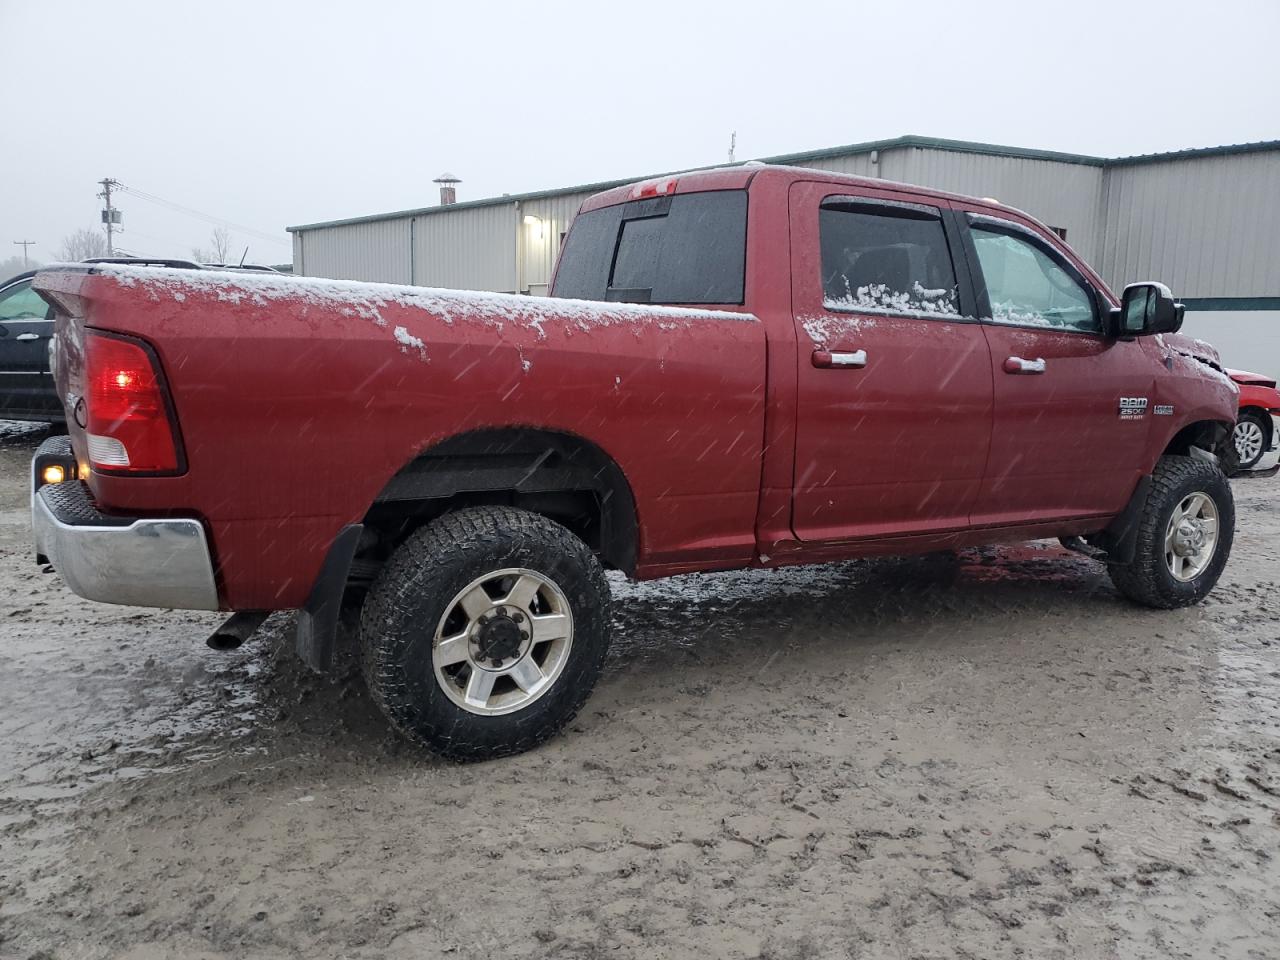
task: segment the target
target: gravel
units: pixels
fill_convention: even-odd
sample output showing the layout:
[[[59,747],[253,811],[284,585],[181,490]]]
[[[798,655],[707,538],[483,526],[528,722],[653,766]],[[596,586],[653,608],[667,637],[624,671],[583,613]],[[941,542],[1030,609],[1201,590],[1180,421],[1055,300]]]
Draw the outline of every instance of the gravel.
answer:
[[[1120,600],[1098,564],[1045,543],[790,570],[697,576],[636,586],[614,578],[616,639],[603,682],[569,731],[532,753],[484,765],[454,766],[424,755],[392,735],[363,690],[349,649],[337,678],[313,677],[290,654],[290,615],[278,614],[241,650],[218,654],[203,645],[218,616],[91,605],[35,566],[28,551],[26,464],[44,431],[0,423],[0,875],[0,957],[63,958],[688,957],[1274,957],[1280,921],[1280,509],[1274,480],[1235,481],[1240,529],[1222,583],[1203,606],[1168,613],[1140,609]]]

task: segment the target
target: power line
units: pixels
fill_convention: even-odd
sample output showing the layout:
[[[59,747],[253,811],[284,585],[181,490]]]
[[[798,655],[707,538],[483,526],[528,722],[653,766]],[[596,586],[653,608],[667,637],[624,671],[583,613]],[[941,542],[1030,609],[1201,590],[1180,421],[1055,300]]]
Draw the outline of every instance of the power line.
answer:
[[[104,178],[100,183],[103,188],[103,192],[97,196],[104,198],[105,208],[102,213],[103,222],[106,226],[107,242],[107,253],[108,257],[114,256],[113,241],[113,233],[120,220],[119,211],[112,207],[111,191],[113,187],[122,188],[120,183],[110,178]]]
[[[31,246],[36,245],[36,241],[23,240],[21,241],[13,241],[14,245],[21,245],[23,248],[23,269],[25,270],[29,267],[28,254],[28,247]]]
[[[288,246],[290,241],[246,225],[227,220],[131,187],[121,185],[117,188],[138,198],[173,210],[218,226],[232,227],[238,232],[266,241]]]

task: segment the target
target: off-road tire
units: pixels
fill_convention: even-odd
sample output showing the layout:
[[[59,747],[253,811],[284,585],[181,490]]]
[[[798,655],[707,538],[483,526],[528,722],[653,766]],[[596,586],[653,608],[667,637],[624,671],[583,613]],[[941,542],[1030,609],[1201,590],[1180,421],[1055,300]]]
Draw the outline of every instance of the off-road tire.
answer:
[[[1139,521],[1135,554],[1132,562],[1127,564],[1108,563],[1108,571],[1113,583],[1122,594],[1137,603],[1159,609],[1170,609],[1192,605],[1203,600],[1217,582],[1230,555],[1234,531],[1234,503],[1230,483],[1220,468],[1204,460],[1187,456],[1164,456],[1157,464]],[[1164,537],[1174,510],[1189,494],[1202,491],[1211,498],[1218,512],[1218,538],[1214,556],[1202,572],[1190,581],[1180,581],[1173,576],[1165,560]]]
[[[378,575],[365,600],[361,620],[361,661],[372,697],[396,730],[437,754],[456,761],[478,761],[524,752],[551,738],[576,716],[597,681],[609,645],[610,593],[599,562],[585,543],[560,525],[538,514],[510,507],[476,507],[444,515],[412,534],[393,554]],[[451,599],[473,579],[491,571],[514,567],[527,568],[552,578],[567,597],[573,617],[572,645],[563,671],[545,693],[518,712],[495,716],[479,716],[458,707],[438,685],[431,658],[435,631]]]

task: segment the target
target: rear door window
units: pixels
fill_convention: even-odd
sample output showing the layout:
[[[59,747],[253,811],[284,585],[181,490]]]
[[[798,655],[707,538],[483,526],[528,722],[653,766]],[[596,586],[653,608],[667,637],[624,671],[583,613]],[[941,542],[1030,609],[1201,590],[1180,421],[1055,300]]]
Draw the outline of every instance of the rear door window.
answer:
[[[851,197],[825,199],[819,212],[824,307],[833,310],[955,317],[960,314],[956,276],[939,209],[925,205]]]
[[[747,194],[741,189],[650,198],[590,211],[576,218],[561,255],[552,296],[595,300],[663,304],[742,304],[744,295]]]

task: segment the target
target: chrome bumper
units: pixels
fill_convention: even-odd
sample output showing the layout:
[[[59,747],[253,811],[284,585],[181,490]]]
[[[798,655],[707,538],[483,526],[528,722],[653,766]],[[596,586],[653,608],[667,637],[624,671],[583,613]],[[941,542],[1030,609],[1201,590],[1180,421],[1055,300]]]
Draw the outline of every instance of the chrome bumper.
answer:
[[[108,517],[97,512],[81,482],[73,480],[61,484],[41,486],[32,493],[32,524],[37,554],[46,556],[74,593],[87,599],[108,603],[180,609],[218,610],[218,597],[210,551],[202,524],[194,519],[133,519]]]

